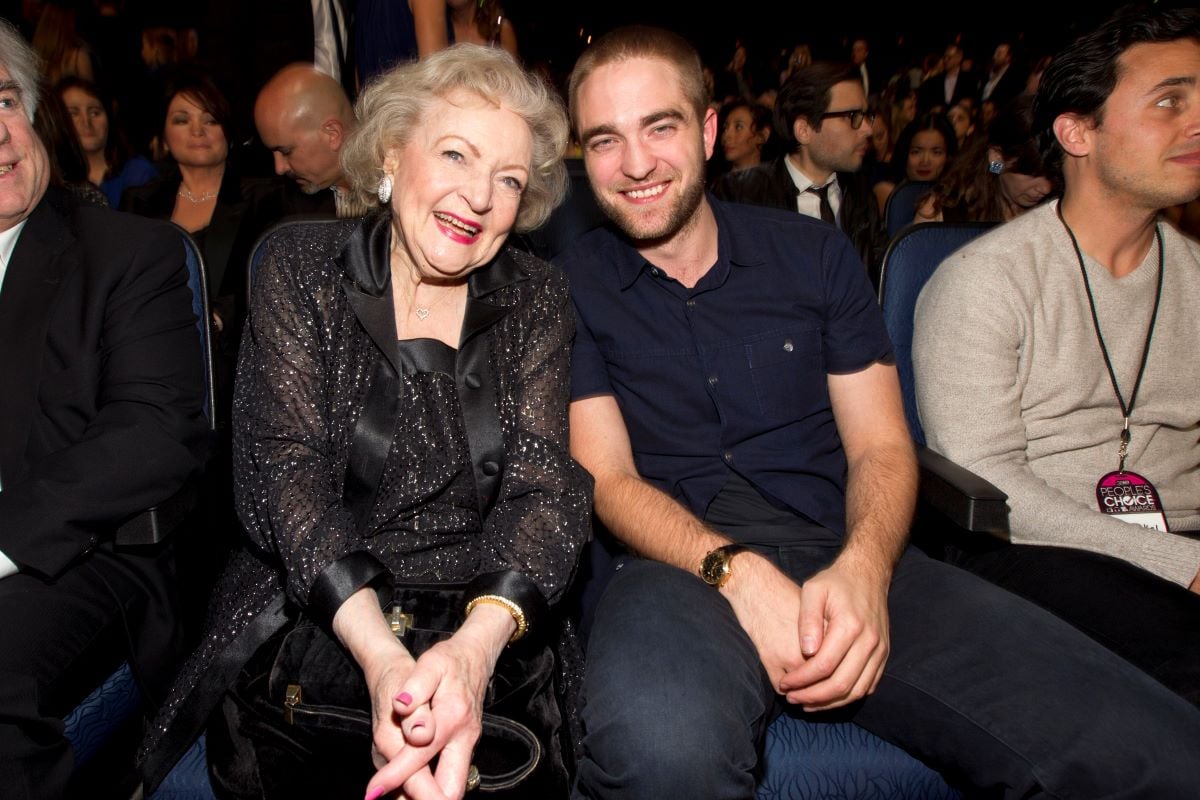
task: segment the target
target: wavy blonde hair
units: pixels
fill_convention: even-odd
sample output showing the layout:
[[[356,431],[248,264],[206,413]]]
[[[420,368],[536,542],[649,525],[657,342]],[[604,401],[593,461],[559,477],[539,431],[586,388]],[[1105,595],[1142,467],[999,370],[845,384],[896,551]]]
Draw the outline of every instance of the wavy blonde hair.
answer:
[[[544,82],[522,69],[509,54],[498,48],[460,43],[413,63],[398,66],[377,76],[361,93],[355,108],[359,124],[342,149],[341,163],[355,199],[369,207],[379,205],[376,193],[386,153],[403,147],[431,104],[458,90],[470,91],[487,101],[512,111],[524,120],[532,134],[532,164],[517,215],[515,230],[519,232],[538,228],[564,198],[567,190],[567,172],[562,160],[570,131],[561,99]]]

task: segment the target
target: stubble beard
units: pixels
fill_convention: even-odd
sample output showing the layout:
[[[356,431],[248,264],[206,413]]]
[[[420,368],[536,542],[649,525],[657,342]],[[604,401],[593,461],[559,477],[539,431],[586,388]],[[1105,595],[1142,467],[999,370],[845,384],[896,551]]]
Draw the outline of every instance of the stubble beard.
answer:
[[[681,194],[662,222],[654,225],[650,220],[643,220],[636,210],[623,205],[621,200],[615,200],[597,193],[597,201],[607,217],[630,239],[638,243],[650,244],[670,239],[689,226],[694,220],[704,196],[704,187],[702,179],[696,178],[683,187]]]

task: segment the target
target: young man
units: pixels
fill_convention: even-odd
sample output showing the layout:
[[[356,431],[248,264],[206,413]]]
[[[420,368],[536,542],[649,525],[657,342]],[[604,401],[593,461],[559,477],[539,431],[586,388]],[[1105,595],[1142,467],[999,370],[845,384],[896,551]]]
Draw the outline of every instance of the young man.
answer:
[[[1060,203],[1048,203],[979,240],[938,268],[917,306],[914,359],[921,415],[930,445],[996,484],[1009,495],[1011,539],[1022,544],[962,554],[962,563],[1075,623],[1200,706],[1200,436],[1200,398],[1193,385],[1200,366],[1200,332],[1193,319],[1200,302],[1200,246],[1158,220],[1162,209],[1200,196],[1200,11],[1126,8],[1058,56],[1043,77],[1034,111],[1045,163],[1061,172],[1065,190]],[[1140,514],[1110,513],[1133,508]]]
[[[706,106],[699,59],[687,42],[666,31],[631,27],[603,37],[582,56],[570,80],[572,114],[596,198],[619,230],[594,230],[563,257],[577,308],[577,339],[573,357],[572,452],[596,479],[595,510],[605,525],[639,557],[622,559],[595,613],[584,690],[585,751],[576,791],[584,797],[752,797],[758,745],[768,722],[787,704],[813,714],[833,709],[970,784],[1023,797],[1045,794],[1120,797],[1185,797],[1200,779],[1200,713],[1157,683],[1050,615],[953,567],[929,560],[905,546],[915,496],[916,467],[886,332],[862,267],[843,234],[804,215],[712,202],[702,190],[704,164],[716,139],[716,117]]]
[[[867,265],[875,283],[889,241],[867,176],[860,172],[872,130],[874,115],[868,113],[867,99],[857,67],[831,62],[817,62],[794,71],[780,91],[775,103],[775,127],[788,152],[772,162],[726,174],[713,189],[720,199],[795,211],[835,224],[850,240],[863,263]]]
[[[0,373],[5,389],[0,394],[0,706],[0,790],[6,798],[62,798],[72,769],[72,753],[60,719],[104,677],[125,659],[132,659],[151,688],[162,690],[172,674],[180,634],[174,613],[174,576],[169,553],[160,548],[118,549],[113,540],[119,525],[170,498],[199,470],[204,446],[202,359],[180,237],[168,225],[79,203],[50,185],[50,159],[32,124],[38,98],[36,55],[10,24],[0,21]]]

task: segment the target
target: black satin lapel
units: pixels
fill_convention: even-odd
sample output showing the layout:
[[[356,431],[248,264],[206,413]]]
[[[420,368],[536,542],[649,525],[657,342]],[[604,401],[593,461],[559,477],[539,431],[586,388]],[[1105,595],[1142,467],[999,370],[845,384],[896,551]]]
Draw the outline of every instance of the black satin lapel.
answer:
[[[492,365],[489,337],[476,335],[504,317],[510,309],[506,307],[491,306],[468,295],[464,321],[463,336],[456,365],[456,379],[472,463],[481,515],[486,516],[496,499],[503,471],[504,451],[498,408],[498,390]]]
[[[69,228],[44,198],[26,222],[10,259],[0,294],[0,375],[4,376],[5,388],[0,393],[0,482],[15,480],[23,473],[23,457],[36,405],[45,341],[51,306],[66,276],[80,266],[82,255],[75,246],[76,241]]]
[[[398,374],[383,357],[378,357],[373,366],[371,384],[363,403],[363,407],[353,433],[343,493],[344,502],[354,518],[357,530],[362,531],[375,504],[385,463],[393,441],[398,416],[399,388]]]
[[[511,311],[509,307],[492,305],[478,300],[474,297],[469,295],[466,304],[459,348],[461,349],[467,345],[470,340],[505,317]]]
[[[390,292],[386,290],[382,296],[373,296],[365,293],[347,276],[343,281],[343,290],[360,324],[389,363],[396,374],[401,372],[398,358],[394,308]]]

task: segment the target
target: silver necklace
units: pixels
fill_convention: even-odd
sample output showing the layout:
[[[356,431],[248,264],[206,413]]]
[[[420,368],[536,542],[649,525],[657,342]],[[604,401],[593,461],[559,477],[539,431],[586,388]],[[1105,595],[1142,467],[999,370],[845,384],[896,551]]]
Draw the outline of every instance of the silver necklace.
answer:
[[[196,204],[209,201],[217,196],[217,192],[214,191],[206,192],[200,195],[196,195],[181,185],[177,194],[181,197],[191,202]]]
[[[423,322],[431,315],[432,311],[446,301],[450,297],[454,296],[456,293],[453,289],[444,293],[442,297],[434,303],[428,306],[415,306],[415,294],[414,297],[414,305],[412,310],[418,320]]]

